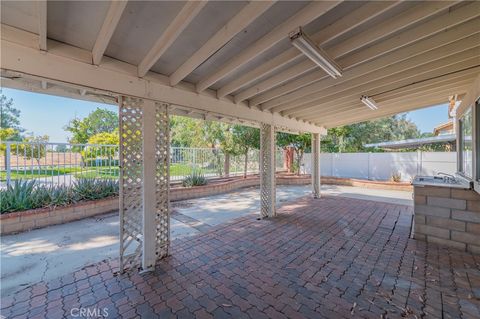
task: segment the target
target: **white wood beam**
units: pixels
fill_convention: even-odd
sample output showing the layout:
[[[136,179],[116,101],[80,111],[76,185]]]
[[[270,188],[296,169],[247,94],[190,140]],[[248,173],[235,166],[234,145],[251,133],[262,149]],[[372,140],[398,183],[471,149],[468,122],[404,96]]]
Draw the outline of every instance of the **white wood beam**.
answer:
[[[308,5],[286,21],[278,26],[267,34],[259,39],[255,43],[238,54],[227,63],[222,66],[212,74],[200,80],[197,84],[197,90],[202,91],[226,76],[265,51],[280,41],[286,38],[290,32],[299,26],[305,25],[322,15],[340,3],[342,1],[317,1]]]
[[[362,24],[376,17],[387,10],[395,6],[401,2],[377,2],[368,2],[352,12],[347,14],[310,37],[318,44],[323,45]],[[289,63],[303,54],[297,49],[292,47],[269,61],[250,71],[238,77],[218,90],[216,95],[223,97],[251,83],[256,80],[269,74]],[[239,95],[235,97],[235,101],[242,101],[246,99]]]
[[[173,73],[170,77],[170,84],[173,86],[177,84],[186,77],[221,48],[236,35],[244,29],[271,7],[275,2],[271,1],[254,2],[249,3],[211,38]]]
[[[186,3],[172,21],[140,63],[138,67],[138,76],[141,77],[145,76],[150,69],[168,49],[183,31],[191,22],[208,2],[206,1],[187,1]]]
[[[111,0],[110,6],[103,24],[98,35],[92,51],[92,61],[94,65],[99,65],[116,28],[124,10],[127,4],[126,0],[119,1]]]
[[[278,114],[273,114],[249,108],[245,103],[235,105],[230,99],[217,99],[215,94],[210,90],[200,94],[196,92],[194,86],[184,83],[176,87],[170,87],[167,77],[157,74],[149,74],[143,78],[137,78],[137,67],[123,62],[106,57],[100,66],[92,68],[90,63],[83,58],[87,51],[61,43],[55,43],[56,49],[41,53],[37,48],[31,48],[29,40],[23,45],[18,43],[23,39],[29,39],[24,33],[29,33],[18,29],[10,29],[8,33],[1,33],[2,38],[0,47],[1,51],[1,66],[4,70],[16,72],[27,77],[35,76],[48,81],[56,81],[71,85],[77,85],[93,91],[102,91],[106,94],[116,94],[144,98],[181,106],[189,109],[198,110],[259,123],[259,122],[268,123],[289,131],[319,133],[325,132],[324,128],[283,117]]]
[[[37,8],[38,30],[39,42],[38,40],[39,49],[43,51],[47,51],[47,0],[37,0],[39,1],[35,1]]]
[[[480,42],[473,42],[466,41],[470,38],[459,40],[458,42],[466,45],[466,47],[459,47],[453,43],[435,49],[426,53],[374,71],[361,76],[355,77],[339,84],[335,86],[330,86],[325,89],[319,88],[312,93],[306,94],[302,94],[302,97],[276,106],[272,108],[272,112],[281,112],[288,115],[307,109],[303,104],[325,98],[327,96],[346,94],[353,94],[353,90],[357,91],[377,85],[383,85],[400,80],[402,75],[408,77],[413,76],[429,71],[428,66],[437,67],[443,67],[440,63],[444,61],[457,61],[466,57],[470,57],[471,52],[468,50],[475,47]],[[478,36],[473,36],[474,39],[480,39]],[[433,63],[438,60],[442,61]]]
[[[475,77],[471,76],[470,77],[454,82],[450,80],[442,83],[434,84],[428,87],[425,87],[419,90],[411,89],[413,90],[398,90],[398,96],[384,97],[377,96],[373,97],[375,101],[379,106],[379,108],[385,108],[390,104],[397,103],[401,103],[410,98],[415,97],[421,98],[428,95],[434,94],[438,94],[438,92],[443,92],[454,91],[461,86],[461,88],[469,86]],[[322,110],[323,112],[302,117],[301,119],[315,122],[317,121],[333,119],[338,119],[338,115],[342,116],[342,117],[354,114],[356,110],[361,111],[370,111],[361,103],[359,103],[359,98],[352,100],[347,104],[341,107],[335,108],[328,110]]]
[[[390,52],[394,50],[426,38],[432,35],[452,27],[479,16],[480,3],[474,3],[446,13],[432,19],[422,24],[401,32],[395,36],[363,48],[357,52],[347,55],[337,61],[345,70]],[[301,78],[282,85],[275,88],[276,82],[267,83],[264,88],[269,86],[273,88],[256,96],[250,100],[250,105],[255,106],[303,87],[317,81],[329,78],[323,71],[319,70],[311,78],[305,79]],[[291,76],[286,69],[284,77],[279,76],[277,80],[291,79]],[[330,55],[334,58],[337,59],[337,55]],[[415,33],[415,37],[410,36]],[[258,83],[259,86],[264,84]]]
[[[453,88],[463,86],[469,83],[473,76],[471,75],[461,80],[453,81],[455,80],[448,81],[429,88],[407,91],[403,95],[394,97],[388,100],[382,99],[378,102],[375,100],[379,105],[379,110],[375,110],[375,112],[379,112],[385,109],[389,104],[400,103],[406,99],[416,97],[421,98],[430,94],[435,94],[435,92],[443,92],[451,90]],[[337,109],[333,109],[327,110],[323,113],[317,113],[316,115],[306,116],[304,118],[314,122],[319,119],[325,120],[332,119],[346,118],[350,116],[354,116],[357,111],[371,111],[372,114],[374,111],[369,110],[364,104],[360,102],[360,98],[356,98],[351,101],[350,104],[343,106]],[[375,96],[379,96],[379,94],[374,94],[374,100]],[[477,75],[478,73],[478,67],[477,69]]]
[[[328,79],[323,80],[304,88],[300,89],[302,97],[309,94],[322,91],[322,90],[361,76],[367,76],[371,79],[377,76],[384,76],[387,70],[382,70],[382,68],[408,60],[416,59],[420,54],[433,54],[444,47],[446,51],[439,53],[447,55],[450,52],[457,50],[455,43],[469,46],[470,42],[477,43],[480,39],[480,19],[473,20],[442,33],[436,34],[428,39],[400,49],[377,59],[360,65],[345,72],[344,76],[337,83],[333,83]],[[287,104],[290,100],[286,94],[284,103],[275,107],[271,106],[267,106],[263,109],[272,109],[278,112],[293,108],[296,105]],[[297,107],[299,111],[308,108],[307,103],[303,103]],[[309,90],[315,87],[313,91]],[[295,92],[290,95],[297,94]]]
[[[460,94],[464,94],[470,86],[466,86],[462,87],[454,88],[451,90],[436,92],[422,97],[412,97],[396,103],[387,105],[385,103],[385,108],[378,112],[367,109],[366,112],[361,111],[349,117],[347,116],[343,117],[338,121],[339,117],[325,121],[318,121],[329,127],[334,127],[361,122],[363,121],[372,120],[405,112],[442,103],[448,103],[448,93]]]
[[[400,88],[395,84],[384,87],[381,92],[372,98],[376,99],[379,97],[384,98],[393,97],[406,94],[413,91],[428,89],[439,85],[455,83],[465,79],[469,79],[479,73],[480,67],[478,67],[455,73],[405,86]],[[331,111],[343,110],[351,106],[353,102],[358,102],[358,94],[346,95],[332,102],[326,103],[316,103],[311,105],[316,107],[309,111],[299,112],[295,115],[304,121],[307,118],[315,119],[315,116],[321,116]]]
[[[435,61],[422,65],[416,69],[408,70],[393,76],[386,80],[386,78],[375,83],[375,85],[369,84],[346,90],[345,94],[356,95],[359,100],[362,95],[373,96],[386,91],[419,82],[465,70],[479,66],[479,62],[477,57],[480,52],[478,48],[465,51],[455,56]],[[334,103],[341,96],[334,94],[317,99],[317,103]],[[285,116],[296,117],[296,113],[290,112],[282,112],[281,114]],[[314,111],[316,106],[312,106],[309,110]]]
[[[382,92],[388,91],[402,86],[432,78],[439,77],[449,74],[466,70],[475,67],[479,64],[475,59],[475,55],[479,51],[478,48],[460,53],[457,57],[450,57],[424,64],[418,67],[418,71],[414,68],[384,78],[379,80],[345,90],[340,94],[328,94],[308,103],[301,105],[302,110],[287,110],[280,113],[285,116],[294,117],[305,114],[315,110],[318,104],[335,103],[345,96],[355,96],[359,98],[363,95],[373,95]]]

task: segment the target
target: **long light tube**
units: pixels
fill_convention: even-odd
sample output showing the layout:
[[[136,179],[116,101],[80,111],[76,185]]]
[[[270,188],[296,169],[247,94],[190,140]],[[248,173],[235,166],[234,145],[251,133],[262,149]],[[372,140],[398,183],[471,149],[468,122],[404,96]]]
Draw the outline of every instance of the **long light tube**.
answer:
[[[377,110],[378,108],[378,107],[375,101],[371,98],[367,96],[362,96],[361,98],[361,102],[365,104],[368,107],[373,110]]]
[[[290,34],[290,39],[293,46],[294,46],[326,72],[328,74],[335,79],[342,76],[342,69],[333,59],[329,57],[325,51],[320,48],[303,32],[302,28],[299,28]]]

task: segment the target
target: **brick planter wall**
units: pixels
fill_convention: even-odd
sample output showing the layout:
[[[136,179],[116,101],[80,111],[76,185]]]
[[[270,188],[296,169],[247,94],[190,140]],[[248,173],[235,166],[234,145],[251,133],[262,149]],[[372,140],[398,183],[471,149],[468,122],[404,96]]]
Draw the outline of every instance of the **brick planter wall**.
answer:
[[[414,212],[414,238],[452,247],[471,252],[476,254],[480,254],[480,195],[473,190],[469,190],[441,187],[427,187],[414,187],[414,201],[415,205]]]
[[[1,229],[1,235],[6,235],[43,227],[59,224],[101,214],[118,210],[118,198],[116,197],[105,199],[78,203],[67,207],[58,207],[37,209],[10,213],[0,215]]]

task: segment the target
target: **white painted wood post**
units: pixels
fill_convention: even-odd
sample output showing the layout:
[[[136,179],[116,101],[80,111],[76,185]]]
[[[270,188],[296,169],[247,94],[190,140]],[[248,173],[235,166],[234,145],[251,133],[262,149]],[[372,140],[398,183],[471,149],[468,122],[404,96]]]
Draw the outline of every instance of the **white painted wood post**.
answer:
[[[155,102],[150,100],[144,100],[143,109],[143,154],[144,158],[143,173],[143,208],[142,217],[143,221],[142,262],[142,271],[149,271],[154,267],[156,260],[156,246],[155,242],[156,236],[155,222],[156,206],[156,183],[155,179],[156,173],[156,161],[155,146],[156,140],[155,135],[156,125]]]
[[[311,138],[312,142],[312,172],[311,176],[312,180],[312,192],[314,198],[321,198],[321,193],[320,189],[321,185],[321,181],[320,158],[320,133],[313,133]]]
[[[276,201],[275,178],[275,129],[273,125],[262,123],[260,130],[260,173],[261,207],[261,218],[272,217],[276,216],[276,210],[275,205]]]

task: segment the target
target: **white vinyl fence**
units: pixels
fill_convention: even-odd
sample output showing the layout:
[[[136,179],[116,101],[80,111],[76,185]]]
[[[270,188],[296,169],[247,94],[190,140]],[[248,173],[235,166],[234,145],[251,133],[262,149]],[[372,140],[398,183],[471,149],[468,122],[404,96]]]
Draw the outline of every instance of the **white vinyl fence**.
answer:
[[[320,161],[321,171],[321,176],[326,176],[375,180],[389,180],[393,174],[400,174],[402,181],[410,181],[415,175],[435,175],[441,172],[443,173],[452,174],[456,172],[456,152],[419,152],[375,153],[322,153]],[[311,154],[305,154],[301,170],[305,173],[311,173]]]

